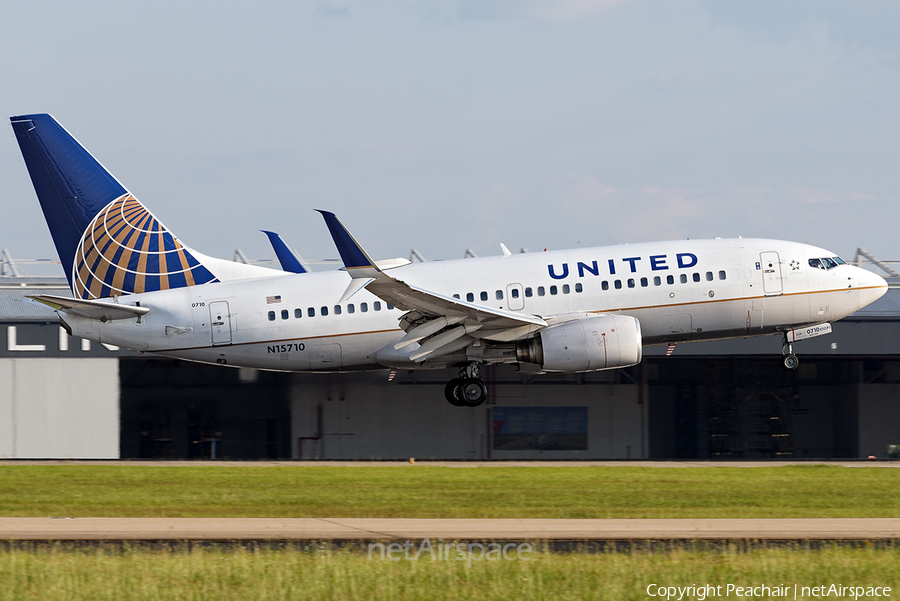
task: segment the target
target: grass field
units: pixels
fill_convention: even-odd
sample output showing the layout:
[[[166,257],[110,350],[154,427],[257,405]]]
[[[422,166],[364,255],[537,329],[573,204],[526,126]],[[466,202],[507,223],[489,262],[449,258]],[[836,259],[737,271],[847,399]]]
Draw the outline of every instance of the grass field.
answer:
[[[826,466],[655,468],[626,466],[606,467],[485,467],[462,468],[419,465],[399,467],[279,466],[223,466],[33,465],[0,465],[0,516],[141,517],[331,517],[498,518],[683,518],[900,517],[900,469]]]
[[[725,586],[788,586],[799,585],[890,586],[893,598],[900,589],[900,549],[873,551],[868,549],[784,550],[762,550],[746,552],[673,552],[665,554],[535,554],[530,561],[480,561],[467,568],[465,561],[396,561],[368,560],[364,551],[298,552],[206,549],[183,553],[141,550],[106,552],[102,549],[85,551],[17,551],[0,554],[0,599],[34,600],[59,599],[71,600],[202,599],[304,600],[385,599],[498,599],[660,599],[647,596],[647,585],[676,586],[704,585]]]

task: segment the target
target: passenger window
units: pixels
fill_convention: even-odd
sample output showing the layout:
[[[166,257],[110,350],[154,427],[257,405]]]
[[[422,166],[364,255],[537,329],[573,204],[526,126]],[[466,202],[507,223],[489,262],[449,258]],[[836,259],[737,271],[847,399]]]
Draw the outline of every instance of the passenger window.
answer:
[[[569,294],[570,292],[570,287],[567,283],[562,286],[562,290],[563,294]]]
[[[627,281],[628,288],[634,288],[635,286],[635,281],[633,278],[629,278]]]
[[[543,286],[539,286],[541,287],[538,287],[538,296],[545,296],[545,289]]]
[[[551,287],[550,285],[550,294],[553,295],[557,295],[558,293],[558,289],[556,285],[552,285]]]
[[[693,281],[695,282],[699,282],[701,281],[701,277],[700,274],[695,272],[693,275]]]
[[[649,283],[648,278],[644,277],[643,276],[640,280],[642,288],[643,287],[648,287]]]
[[[709,281],[713,281],[714,277],[712,272],[706,272],[706,280]]]
[[[302,318],[302,309],[298,308],[294,310],[294,317],[298,319],[301,318]]]
[[[327,306],[323,306],[320,310],[320,315],[325,316],[329,315],[328,314],[328,308]]]
[[[672,275],[668,275],[666,278],[667,284],[672,285],[675,283],[674,276]]]
[[[609,285],[608,281],[602,281],[601,285],[601,289],[605,291],[609,289]]]
[[[488,299],[488,293],[485,291],[481,291],[480,293],[480,297],[481,301],[487,301]]]
[[[614,285],[616,289],[620,289],[622,288],[622,284],[621,280],[615,280]]]
[[[289,311],[285,309],[281,311],[281,317],[283,320],[287,320],[289,317]]]
[[[336,315],[340,315],[342,312],[342,307],[339,305],[335,305],[334,308],[334,314]]]
[[[460,299],[460,295],[458,294],[453,294],[453,298],[458,299]]]
[[[726,278],[726,271],[722,270],[720,270],[718,274],[720,280],[725,280]]]
[[[576,293],[580,293],[583,292],[583,287],[581,283],[576,283],[575,287],[575,291]]]
[[[360,305],[360,311],[364,313],[368,311],[368,305],[366,302],[362,302]]]
[[[354,304],[348,304],[347,308],[347,312],[350,314],[356,313],[355,312],[355,308]]]
[[[386,303],[386,309],[389,310],[393,310],[394,308],[394,306],[389,303]]]
[[[271,321],[275,321],[276,317],[276,315],[274,311],[269,311],[268,314],[268,320]]]
[[[470,292],[466,294],[466,300],[469,302],[474,302],[474,294]]]
[[[311,307],[309,307],[307,312],[309,317],[314,317],[315,315],[315,309]]]
[[[528,287],[526,287],[525,290],[525,297],[530,298],[534,295],[533,294],[532,288]]]
[[[655,276],[654,279],[654,285],[657,286],[661,286],[662,281],[660,276]]]
[[[513,288],[511,291],[511,297],[515,299],[518,299],[520,295],[519,296],[519,291],[517,288]]]
[[[680,281],[682,284],[687,283],[688,279],[686,274],[681,274],[680,277]]]
[[[496,290],[495,294],[496,300],[503,300],[503,291],[501,290]]]
[[[380,301],[377,301],[373,302],[373,307],[374,311],[380,311],[381,309],[381,303]]]

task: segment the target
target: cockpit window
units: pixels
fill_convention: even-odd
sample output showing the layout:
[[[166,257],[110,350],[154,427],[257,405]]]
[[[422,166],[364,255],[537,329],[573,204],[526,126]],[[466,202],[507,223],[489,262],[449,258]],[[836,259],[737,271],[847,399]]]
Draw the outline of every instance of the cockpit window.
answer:
[[[813,258],[808,260],[810,267],[826,270],[829,270],[841,265],[847,264],[839,257],[826,258]]]

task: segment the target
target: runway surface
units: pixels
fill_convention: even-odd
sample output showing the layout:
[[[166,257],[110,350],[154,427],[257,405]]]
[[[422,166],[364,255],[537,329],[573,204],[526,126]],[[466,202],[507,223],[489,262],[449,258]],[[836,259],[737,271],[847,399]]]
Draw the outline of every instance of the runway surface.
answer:
[[[136,540],[338,540],[342,541],[443,539],[450,540],[806,540],[900,540],[900,518],[742,519],[401,519],[379,518],[147,518],[13,518],[0,518],[0,540],[48,540],[71,541]]]

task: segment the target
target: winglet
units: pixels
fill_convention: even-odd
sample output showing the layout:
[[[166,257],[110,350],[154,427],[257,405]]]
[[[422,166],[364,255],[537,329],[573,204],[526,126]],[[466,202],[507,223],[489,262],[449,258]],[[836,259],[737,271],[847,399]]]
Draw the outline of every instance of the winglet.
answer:
[[[375,263],[340,221],[333,212],[315,209],[322,214],[346,269],[354,278],[367,277],[376,277],[382,273]]]
[[[304,263],[301,257],[291,248],[285,243],[278,233],[271,231],[261,230],[268,238],[274,250],[283,270],[292,273],[308,273],[309,269]]]

